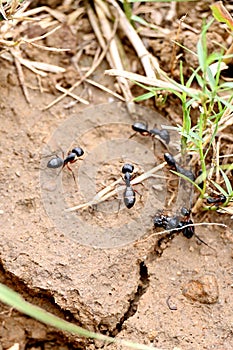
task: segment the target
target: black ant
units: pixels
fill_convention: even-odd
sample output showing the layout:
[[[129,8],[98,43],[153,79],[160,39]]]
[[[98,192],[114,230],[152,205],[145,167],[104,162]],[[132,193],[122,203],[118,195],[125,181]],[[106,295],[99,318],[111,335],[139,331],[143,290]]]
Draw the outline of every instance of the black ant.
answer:
[[[134,166],[130,164],[124,164],[124,166],[122,168],[122,172],[124,175],[124,179],[126,186],[123,197],[124,199],[125,206],[129,209],[133,207],[135,203],[135,192],[132,187],[130,182],[132,178],[132,174],[134,169]]]
[[[189,239],[193,237],[195,235],[199,240],[205,244],[195,233],[195,231],[194,226],[186,226],[189,225],[193,225],[193,222],[190,217],[191,215],[191,210],[187,209],[186,207],[182,207],[181,210],[182,220],[179,222],[178,227],[179,228],[180,226],[183,236]]]
[[[69,162],[71,164],[76,162],[77,161],[79,157],[81,157],[84,153],[83,149],[79,147],[75,147],[77,148],[73,148],[71,152],[70,151],[65,159],[59,158],[61,157],[57,156],[56,157],[51,159],[47,164],[48,169],[49,168],[56,169],[62,167],[61,171],[66,165],[71,172],[75,182],[76,183],[75,175],[74,174],[72,170],[69,166]]]
[[[180,211],[180,215],[168,216],[170,215],[165,215],[161,213],[157,214],[153,219],[155,228],[156,227],[161,227],[165,229],[165,230],[169,230],[171,234],[178,233],[182,232],[183,236],[187,238],[188,239],[192,238],[194,236],[202,243],[209,247],[209,248],[213,249],[195,233],[194,224],[191,218],[191,210],[187,209],[186,207],[182,207]]]
[[[187,225],[193,224],[192,220],[190,218],[190,213],[191,213],[187,208],[183,207],[181,210],[181,215],[177,215],[171,216],[160,213],[155,216],[153,220],[154,220],[154,226],[157,227],[161,227],[165,229],[166,230],[171,230],[171,233],[178,232],[176,233],[182,232],[185,237],[187,238],[191,238],[194,234],[194,227],[183,227]],[[185,229],[190,229],[188,230]]]
[[[211,204],[209,205],[217,207],[223,204],[227,201],[227,197],[225,195],[221,194],[218,195],[210,197],[209,196],[206,200],[207,204]]]
[[[169,153],[165,153],[164,156],[164,158],[168,165],[174,170],[178,173],[179,173],[185,176],[191,180],[194,181],[195,179],[195,177],[193,173],[189,170],[185,169],[178,165],[173,156]]]
[[[170,141],[170,136],[168,131],[164,129],[159,130],[159,129],[154,127],[153,129],[149,130],[147,124],[143,122],[136,122],[132,125],[132,129],[137,133],[137,132],[141,134],[143,136],[149,136],[153,137],[158,136],[168,145]],[[133,137],[134,135],[130,136]]]

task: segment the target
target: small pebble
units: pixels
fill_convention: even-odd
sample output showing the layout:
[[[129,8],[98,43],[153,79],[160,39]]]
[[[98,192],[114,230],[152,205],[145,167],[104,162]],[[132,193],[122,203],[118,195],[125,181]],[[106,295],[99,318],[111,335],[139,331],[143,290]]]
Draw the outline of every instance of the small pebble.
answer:
[[[211,304],[215,303],[218,301],[219,295],[219,289],[216,277],[213,275],[204,275],[199,278],[194,280],[190,280],[187,284],[184,285],[182,292],[183,295],[188,298],[193,300],[194,301],[199,301],[200,303]]]
[[[160,246],[161,249],[164,250],[165,250],[167,246],[165,242],[162,242]]]
[[[0,210],[0,215],[4,214],[4,210]]]

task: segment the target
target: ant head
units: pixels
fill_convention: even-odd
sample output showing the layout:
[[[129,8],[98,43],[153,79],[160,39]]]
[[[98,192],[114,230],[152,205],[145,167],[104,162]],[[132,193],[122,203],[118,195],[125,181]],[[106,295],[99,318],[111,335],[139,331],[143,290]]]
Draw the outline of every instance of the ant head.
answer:
[[[227,199],[225,195],[221,194],[219,195],[219,199],[222,203],[226,201]]]
[[[77,147],[73,149],[72,150],[71,152],[76,154],[77,157],[81,157],[84,153],[83,149],[79,147]]]
[[[187,207],[182,207],[181,210],[181,214],[184,216],[189,216],[191,212],[192,211],[186,208]]]
[[[122,169],[122,173],[124,174],[128,173],[132,173],[134,169],[134,166],[130,164],[127,164],[127,163],[123,165]]]
[[[134,169],[134,166],[131,164],[124,164],[121,171],[122,171],[123,174],[129,173],[133,174],[132,173]]]
[[[176,162],[173,156],[169,153],[165,153],[164,156],[165,161],[166,161],[169,166],[176,167]]]
[[[164,218],[162,216],[158,215],[159,216],[155,216],[153,219],[154,225],[156,227],[163,227],[164,223]]]
[[[148,128],[147,123],[143,122],[136,122],[132,125],[132,129],[137,132],[142,133],[148,133]]]

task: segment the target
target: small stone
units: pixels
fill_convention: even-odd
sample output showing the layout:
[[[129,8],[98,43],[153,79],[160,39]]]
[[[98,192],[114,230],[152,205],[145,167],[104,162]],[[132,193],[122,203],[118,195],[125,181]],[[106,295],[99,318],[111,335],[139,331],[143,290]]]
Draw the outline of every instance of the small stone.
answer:
[[[199,278],[200,279],[191,280],[185,285],[184,285],[182,293],[184,296],[195,301],[199,301],[200,303],[211,304],[215,303],[218,301],[219,295],[219,289],[216,277],[213,275],[204,275]]]
[[[164,250],[165,250],[167,246],[165,242],[162,242],[160,246],[161,249]]]
[[[4,214],[4,210],[0,210],[0,215]]]
[[[16,171],[15,173],[17,177],[20,177],[21,176],[19,171]]]

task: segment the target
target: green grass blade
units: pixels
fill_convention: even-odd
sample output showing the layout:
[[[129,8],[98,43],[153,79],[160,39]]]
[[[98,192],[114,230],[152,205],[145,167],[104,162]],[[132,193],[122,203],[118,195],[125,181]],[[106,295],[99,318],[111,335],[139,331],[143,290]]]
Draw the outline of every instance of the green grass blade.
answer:
[[[189,178],[182,174],[172,170],[170,170],[171,172],[180,177],[189,182],[198,189],[198,192],[199,190],[202,194],[202,189],[197,185],[199,184],[197,184]]]
[[[23,299],[20,294],[17,293],[6,286],[0,283],[0,300],[4,303],[29,316],[41,322],[46,324],[61,329],[59,330],[67,331],[74,334],[85,337],[99,340],[104,341],[108,343],[117,343],[127,347],[135,349],[148,350],[157,349],[152,347],[141,344],[135,343],[121,339],[117,339],[100,334],[88,331],[78,326],[61,319],[48,312],[37,306],[31,304]]]
[[[207,73],[208,81],[212,91],[214,91],[216,87],[216,82],[211,70],[208,66],[206,71]]]
[[[153,91],[149,92],[134,98],[134,101],[138,102],[143,101],[149,99],[153,97],[155,97],[155,92],[151,92]]]
[[[224,183],[225,182],[228,194],[232,193],[233,190],[229,179],[223,170],[220,168],[220,171],[224,179]]]
[[[211,183],[218,189],[218,191],[227,197],[228,195],[228,194],[219,184],[212,180],[211,179]]]

